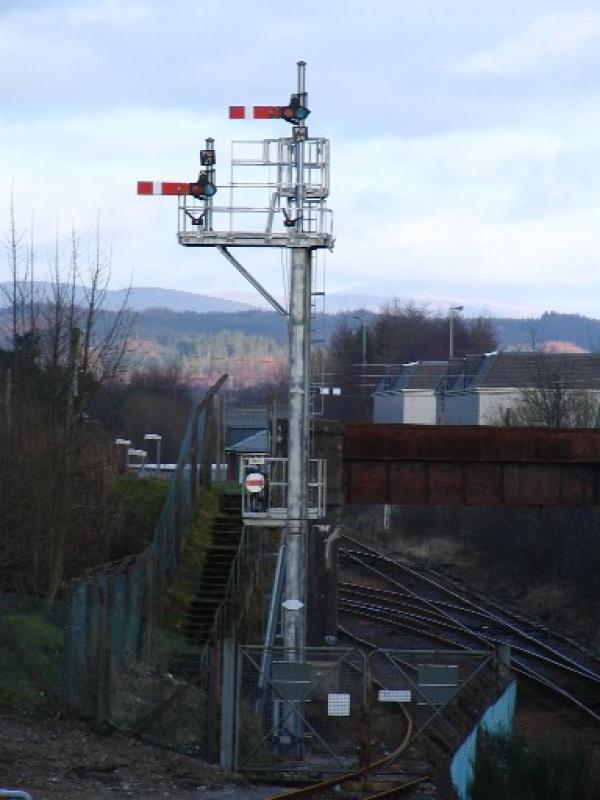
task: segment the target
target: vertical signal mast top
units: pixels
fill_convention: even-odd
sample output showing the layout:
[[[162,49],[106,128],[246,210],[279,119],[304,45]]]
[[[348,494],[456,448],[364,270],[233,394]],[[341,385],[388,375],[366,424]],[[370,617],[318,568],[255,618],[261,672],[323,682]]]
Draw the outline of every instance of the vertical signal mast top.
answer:
[[[226,184],[216,182],[216,153],[213,139],[207,139],[200,153],[200,173],[193,181],[139,181],[138,195],[177,195],[179,204],[178,237],[180,244],[187,246],[231,247],[236,246],[333,248],[332,211],[326,207],[326,200],[329,194],[329,140],[322,138],[310,138],[306,124],[310,112],[305,85],[306,62],[299,61],[297,88],[286,105],[229,106],[229,119],[283,120],[292,126],[291,136],[254,142],[233,141],[230,180]],[[219,205],[215,196],[219,191],[226,199],[225,204]],[[262,168],[262,178],[257,178],[257,168]],[[248,179],[248,168],[252,168],[252,179]]]

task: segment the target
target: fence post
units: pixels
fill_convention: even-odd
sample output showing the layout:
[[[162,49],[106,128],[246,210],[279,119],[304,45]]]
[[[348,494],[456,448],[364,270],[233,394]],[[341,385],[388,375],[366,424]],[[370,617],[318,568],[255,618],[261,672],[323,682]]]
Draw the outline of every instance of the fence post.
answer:
[[[498,671],[501,677],[505,679],[509,678],[511,674],[511,648],[510,644],[498,644],[496,650],[497,655]]]
[[[234,761],[234,735],[235,709],[237,700],[236,696],[236,651],[235,642],[232,637],[226,637],[222,643],[222,674],[221,707],[221,730],[220,767],[231,772],[235,768]]]
[[[209,489],[211,485],[212,446],[214,423],[214,398],[212,394],[208,399],[206,407],[206,419],[204,429],[204,435],[202,445],[202,485]]]
[[[218,710],[220,703],[220,687],[221,683],[220,664],[220,642],[217,634],[212,632],[209,642],[209,657],[208,662],[209,666],[208,683],[207,710],[207,750],[206,757],[209,762],[213,762],[219,760],[219,755],[217,739],[218,721]]]
[[[75,638],[76,612],[78,593],[73,582],[70,585],[65,601],[66,609],[66,618],[63,635],[63,663],[61,685],[61,702],[66,708],[70,708],[74,707],[73,697],[74,691],[73,687],[75,670]]]
[[[154,576],[156,561],[156,557],[149,557],[144,564],[144,588],[142,610],[140,635],[141,647],[140,658],[147,659],[152,652],[153,646],[154,610],[153,604]]]
[[[195,415],[194,420],[191,442],[190,453],[190,484],[192,509],[193,509],[195,502],[198,486],[198,464],[199,450],[198,446],[200,419],[200,415]]]
[[[125,659],[129,659],[135,651],[135,642],[133,622],[133,578],[137,560],[133,557],[129,562],[125,574],[124,613],[124,649],[123,654]]]
[[[100,617],[98,629],[96,680],[96,721],[100,726],[105,722],[107,715],[107,694],[109,690],[109,650],[110,646],[108,626],[108,579],[105,578],[103,582],[97,586],[100,611]]]

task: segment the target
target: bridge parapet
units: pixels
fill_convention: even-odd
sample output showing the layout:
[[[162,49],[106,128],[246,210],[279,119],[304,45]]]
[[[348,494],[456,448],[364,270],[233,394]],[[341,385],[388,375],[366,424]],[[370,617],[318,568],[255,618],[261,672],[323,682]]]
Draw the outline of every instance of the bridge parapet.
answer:
[[[559,506],[600,505],[600,430],[585,429],[496,428],[488,426],[449,426],[353,424],[346,426],[343,451],[345,498],[351,504],[518,506]]]

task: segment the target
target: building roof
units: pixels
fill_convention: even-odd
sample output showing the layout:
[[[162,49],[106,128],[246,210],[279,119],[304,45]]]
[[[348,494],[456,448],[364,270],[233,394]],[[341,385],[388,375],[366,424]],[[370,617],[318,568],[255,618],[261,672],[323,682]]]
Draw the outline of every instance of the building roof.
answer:
[[[267,406],[256,406],[243,408],[237,407],[226,407],[225,412],[225,422],[226,426],[234,428],[264,428],[267,424]]]
[[[485,388],[532,388],[557,385],[569,389],[593,389],[600,390],[600,354],[582,353],[498,352],[479,357],[477,362],[466,359],[463,369],[449,390]]]
[[[480,371],[486,361],[486,355],[467,356],[462,358],[454,358],[448,361],[448,371],[440,383],[438,388],[442,391],[463,391],[471,386],[474,378]]]
[[[268,431],[264,429],[232,445],[225,448],[228,452],[239,453],[265,453],[269,451],[268,440]]]
[[[399,367],[393,367],[380,382],[375,390],[375,394],[388,393],[394,393],[406,390],[427,390],[434,391],[447,371],[448,361],[417,361],[404,364]]]

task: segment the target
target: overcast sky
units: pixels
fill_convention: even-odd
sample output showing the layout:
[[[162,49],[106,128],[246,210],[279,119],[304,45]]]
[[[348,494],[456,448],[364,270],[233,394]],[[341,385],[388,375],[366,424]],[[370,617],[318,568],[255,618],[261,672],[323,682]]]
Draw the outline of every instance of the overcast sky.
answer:
[[[112,250],[113,288],[133,283],[223,295],[249,291],[230,265],[214,251],[180,248],[176,242],[176,199],[136,197],[136,180],[191,180],[197,172],[198,151],[206,135],[214,136],[223,180],[230,139],[286,136],[290,131],[282,121],[238,122],[227,120],[228,104],[284,104],[295,85],[295,62],[307,60],[311,134],[332,139],[332,196],[337,244],[327,261],[327,291],[397,295],[401,298],[429,299],[441,307],[458,303],[495,312],[529,314],[551,309],[600,316],[600,4],[545,0],[424,0],[408,3],[391,0],[325,0],[301,4],[259,0],[130,0],[0,0],[0,219],[5,230],[12,184],[19,222],[27,228],[32,212],[41,264],[52,247],[57,218],[65,238],[72,223],[89,242],[99,210],[103,237]],[[245,259],[272,292],[282,295],[280,255],[260,251]]]

